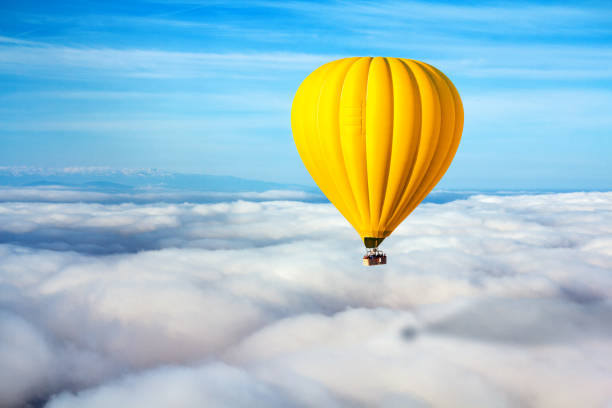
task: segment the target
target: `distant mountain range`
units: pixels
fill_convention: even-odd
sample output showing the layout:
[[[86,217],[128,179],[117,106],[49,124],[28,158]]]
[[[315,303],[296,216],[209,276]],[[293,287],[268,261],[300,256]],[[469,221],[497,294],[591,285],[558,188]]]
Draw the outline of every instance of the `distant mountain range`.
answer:
[[[0,202],[13,201],[90,202],[215,202],[237,200],[262,201],[273,200],[290,200],[314,202],[329,202],[318,188],[295,184],[286,184],[246,179],[230,176],[174,173],[155,169],[113,169],[101,167],[72,167],[56,169],[25,167],[0,167]],[[427,196],[424,202],[441,204],[470,197],[477,194],[500,195],[536,194],[553,191],[516,191],[450,190],[436,189]]]
[[[154,169],[122,170],[99,168],[76,168],[56,169],[14,168],[0,167],[0,185],[7,186],[32,187],[59,186],[77,188],[92,191],[124,191],[136,189],[162,189],[224,192],[260,192],[272,190],[292,190],[319,193],[317,188],[300,185],[286,184],[246,179],[229,176],[221,176],[201,174],[186,174],[166,172]]]

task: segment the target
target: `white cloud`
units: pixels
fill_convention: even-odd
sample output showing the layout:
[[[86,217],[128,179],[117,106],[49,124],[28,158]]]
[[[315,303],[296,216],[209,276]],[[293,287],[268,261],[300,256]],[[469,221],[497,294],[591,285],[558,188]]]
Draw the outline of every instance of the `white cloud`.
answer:
[[[30,41],[17,38],[4,36],[0,36],[0,43],[9,44],[30,45],[41,45],[41,43],[37,42]]]
[[[96,384],[113,374],[121,372],[122,364],[99,354],[92,350],[75,347],[71,342],[62,342],[50,336],[43,325],[36,327],[29,321],[13,313],[0,309],[0,367],[2,371],[2,381],[0,381],[0,407],[23,406],[26,401],[45,400],[54,390],[76,386],[82,387]],[[5,296],[0,296],[2,300],[6,301]]]
[[[214,364],[195,368],[161,368],[106,385],[101,388],[82,392],[76,396],[66,393],[55,396],[47,406],[51,408],[56,407],[103,407],[123,406],[146,407],[162,407],[179,406],[187,408],[212,407],[247,407],[255,404],[268,407],[291,407],[296,405],[277,390],[259,381],[240,369],[222,364]]]
[[[528,25],[532,28],[538,28],[531,25],[534,21],[541,22],[545,25],[561,25],[563,21],[571,21],[577,18],[589,18],[595,20],[601,19],[596,9],[558,6],[518,5],[495,5],[497,6],[437,4],[416,1],[406,2],[392,1],[374,3],[367,1],[358,1],[351,5],[341,2],[335,2],[322,6],[327,10],[336,11],[339,16],[345,18],[355,18],[359,16],[366,21],[378,23],[381,17],[406,20],[449,20],[456,23],[457,21],[480,22],[502,21],[509,23]],[[317,7],[311,3],[302,1],[280,3],[270,2],[258,2],[257,4],[272,7],[285,8],[297,11],[323,15],[328,15],[328,13],[320,13],[321,6]],[[497,30],[508,29],[500,26]],[[342,10],[346,11],[342,14],[338,13]]]
[[[131,189],[127,186],[124,193],[111,193],[103,191],[89,191],[85,188],[74,188],[57,185],[51,185],[42,187],[6,187],[0,186],[0,202],[65,203],[152,203],[165,202],[169,203],[202,202],[216,202],[232,200],[265,201],[271,200],[318,201],[322,199],[321,195],[298,190],[270,190],[258,192],[213,192],[191,191],[155,188],[139,188]],[[17,204],[7,204],[3,213],[8,213]],[[53,211],[58,207],[48,207],[49,211]],[[78,209],[78,207],[66,207],[70,209]]]
[[[347,55],[321,55],[279,52],[243,54],[238,53],[216,54],[137,49],[125,50],[108,48],[92,49],[51,46],[0,46],[0,73],[47,77],[85,76],[98,75],[114,77],[171,79],[176,78],[208,78],[221,76],[235,79],[264,80],[277,79],[280,73],[293,71],[306,74],[323,64]],[[394,43],[393,50],[407,53],[407,57],[416,55],[446,72],[452,72],[455,77],[460,76],[487,78],[513,78],[551,80],[600,79],[610,78],[612,73],[607,64],[612,58],[609,50],[592,46],[587,48],[568,45],[551,47],[527,45],[522,46],[512,45],[459,43],[453,46],[443,57],[431,54],[432,45],[439,47],[440,42],[453,42],[449,39],[442,41],[430,39],[423,41],[413,39],[400,46]],[[386,48],[380,37],[389,33],[373,32],[369,35],[377,39],[376,47]],[[372,41],[363,38],[361,42]]]
[[[606,362],[612,360],[612,251],[612,193],[575,193],[513,196],[480,195],[444,204],[423,204],[383,245],[390,257],[388,266],[367,268],[360,265],[362,247],[356,234],[331,205],[296,202],[229,202],[210,204],[1,203],[0,212],[4,233],[0,247],[0,336],[11,335],[0,343],[0,373],[15,372],[10,382],[0,381],[4,406],[19,406],[51,397],[49,407],[162,406],[181,395],[183,406],[249,406],[262,401],[268,406],[535,406],[604,406],[612,401],[612,372]],[[108,251],[88,250],[96,245]]]
[[[230,111],[234,112],[239,111],[253,112],[272,111],[290,111],[292,96],[292,92],[269,92],[237,91],[230,93],[176,92],[145,92],[123,91],[34,91],[32,92],[15,92],[0,94],[0,100],[4,100],[8,103],[30,99],[43,100],[43,101],[63,99],[72,100],[136,100],[148,102],[153,101],[160,103],[175,100],[187,104],[205,103],[216,110]]]
[[[333,1],[316,4],[305,1],[287,1],[283,2],[265,1],[233,1],[232,6],[237,8],[252,7],[260,7],[286,10],[300,16],[321,22],[329,23],[329,16],[334,16],[333,24],[359,31],[365,28],[384,26],[394,28],[400,25],[437,24],[437,27],[427,27],[431,30],[442,31],[458,30],[469,32],[499,33],[544,34],[555,34],[596,35],[610,31],[603,26],[605,19],[598,8],[585,6],[542,5],[526,4],[468,4],[434,3],[419,1],[402,1],[390,0],[373,2],[368,0],[347,2],[343,1]],[[156,24],[197,26],[196,21],[159,18],[154,20]],[[181,4],[196,4],[203,7],[215,4],[208,1],[196,0],[183,0]],[[226,27],[231,30],[238,30],[242,27]],[[583,21],[592,23],[583,27]],[[576,24],[583,30],[577,29]],[[137,18],[133,22],[142,20]],[[124,21],[133,21],[129,18]]]
[[[13,314],[0,310],[0,366],[2,370],[2,381],[0,381],[0,406],[15,406],[41,394],[49,391],[48,383],[53,379],[49,374],[52,370],[53,356],[41,333],[34,327],[26,321]]]
[[[209,113],[200,117],[179,118],[174,115],[162,115],[150,113],[138,113],[127,116],[123,113],[111,114],[99,114],[81,115],[80,119],[74,118],[54,119],[48,120],[42,119],[36,123],[12,122],[0,124],[0,131],[5,132],[38,131],[44,132],[63,131],[118,132],[127,132],[146,140],[152,136],[163,134],[166,138],[168,134],[195,133],[199,135],[205,131],[215,132],[222,131],[228,132],[230,137],[235,133],[249,131],[254,131],[258,129],[277,129],[288,130],[288,124],[284,123],[285,116],[282,111],[276,111],[269,115],[253,117],[247,117],[229,121],[227,117],[223,117]]]
[[[89,48],[81,48],[53,45],[28,45],[20,43],[6,45],[0,44],[0,72],[15,75],[30,75],[46,77],[72,77],[82,75],[90,76],[94,72],[100,75],[134,78],[196,78],[223,77],[247,79],[274,79],[274,73],[288,71],[311,71],[334,57],[302,53],[282,52],[224,53],[210,53],[139,49]]]
[[[63,175],[70,174],[89,175],[91,174],[105,176],[123,175],[154,176],[170,176],[172,173],[153,168],[124,168],[120,169],[102,166],[77,166],[54,168],[27,166],[0,166],[0,172],[11,176],[34,175],[46,176],[51,175]]]

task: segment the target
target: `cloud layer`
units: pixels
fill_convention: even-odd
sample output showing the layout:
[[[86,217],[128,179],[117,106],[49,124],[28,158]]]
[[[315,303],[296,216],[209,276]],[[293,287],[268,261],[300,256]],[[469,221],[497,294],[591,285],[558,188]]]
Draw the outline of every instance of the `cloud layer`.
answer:
[[[133,204],[0,202],[0,379],[0,406],[45,405],[52,408],[126,406],[244,407],[357,406],[421,407],[436,406],[605,406],[612,401],[612,328],[612,192],[511,196],[479,195],[447,204],[423,204],[383,245],[389,256],[388,266],[367,268],[360,265],[361,245],[357,236],[331,205],[290,201],[234,202],[203,204]]]

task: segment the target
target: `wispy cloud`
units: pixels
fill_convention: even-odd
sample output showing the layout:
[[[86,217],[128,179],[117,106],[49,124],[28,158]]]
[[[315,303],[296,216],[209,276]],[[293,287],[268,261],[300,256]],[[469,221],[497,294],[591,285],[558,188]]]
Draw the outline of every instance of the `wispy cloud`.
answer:
[[[88,188],[73,188],[50,184],[46,187],[0,187],[0,202],[13,202],[82,203],[136,203],[140,204],[160,202],[171,203],[201,203],[222,202],[232,200],[265,201],[273,200],[308,201],[325,201],[322,195],[305,191],[284,189],[285,190],[270,190],[254,192],[242,191],[231,192],[197,191],[181,191],[151,187],[134,189],[126,188],[122,190],[126,192],[103,192],[104,188],[95,189],[95,185]],[[54,207],[49,207],[50,215],[54,212]],[[112,190],[112,186],[106,188]],[[121,186],[115,188],[121,190]]]
[[[389,1],[378,2],[366,1],[351,2],[337,1],[320,4],[300,1],[279,2],[255,2],[259,6],[289,10],[301,14],[308,14],[311,18],[320,19],[333,15],[335,24],[339,22],[347,27],[351,25],[357,31],[384,26],[394,28],[435,23],[434,31],[443,32],[458,30],[465,33],[482,32],[491,34],[498,33],[511,33],[520,35],[541,34],[571,34],[586,35],[608,33],[612,31],[605,25],[606,17],[596,8],[591,8],[557,5],[516,4],[498,5],[467,4],[459,5],[444,3]],[[577,29],[576,24],[586,26],[581,30]],[[587,22],[600,24],[589,27]]]
[[[11,132],[56,132],[61,131],[76,132],[111,133],[126,132],[146,138],[156,134],[165,137],[169,134],[178,133],[185,137],[195,132],[200,135],[205,134],[209,135],[213,132],[223,131],[228,139],[233,133],[257,129],[278,129],[289,130],[289,125],[286,116],[276,112],[272,115],[252,117],[243,117],[239,120],[230,121],[227,117],[211,114],[207,117],[198,118],[191,116],[186,118],[175,115],[138,114],[129,115],[115,114],[106,114],[78,115],[78,117],[69,117],[60,119],[42,120],[36,123],[30,122],[13,122],[0,124],[0,131]]]
[[[219,53],[201,53],[139,49],[83,48],[48,46],[0,46],[0,72],[6,75],[45,77],[89,76],[93,74],[111,77],[166,79],[177,78],[206,78],[219,77],[239,79],[255,79],[268,80],[277,79],[277,74],[284,72],[299,72],[308,73],[321,64],[342,57],[338,55],[320,55],[287,52]],[[450,50],[443,59],[431,52],[433,43],[412,42],[402,45],[393,44],[394,49],[430,54],[428,61],[452,73],[454,77],[463,76],[486,78],[515,78],[549,80],[592,79],[612,78],[612,52],[606,47],[588,47],[570,46],[538,47],[531,45],[459,45]]]
[[[187,105],[196,104],[206,104],[207,109],[218,111],[248,111],[252,112],[290,110],[292,99],[292,92],[248,91],[233,90],[225,93],[187,92],[176,91],[172,92],[136,91],[83,91],[46,91],[8,92],[0,95],[0,99],[8,103],[21,102],[33,99],[41,103],[47,103],[53,100],[84,100],[93,102],[107,100],[119,101],[130,100],[145,103],[149,106],[162,103],[166,105],[170,102]]]
[[[42,43],[38,42],[25,40],[17,38],[2,36],[0,36],[0,44],[2,43],[6,44],[27,45],[43,45]]]
[[[30,175],[38,175],[42,176],[72,174],[92,174],[96,175],[109,176],[118,174],[125,175],[152,176],[167,176],[172,174],[162,170],[150,168],[124,168],[120,169],[101,166],[83,166],[77,167],[73,166],[56,168],[25,166],[0,166],[0,174],[5,173],[13,176]]]
[[[4,74],[10,74],[18,76],[64,77],[72,75],[91,75],[93,71],[103,75],[149,78],[190,78],[223,77],[271,79],[275,76],[269,72],[290,71],[302,71],[314,68],[329,60],[330,56],[286,52],[220,53],[204,53],[138,49],[88,48],[78,48],[49,45],[45,46],[5,46],[0,46],[0,71]]]

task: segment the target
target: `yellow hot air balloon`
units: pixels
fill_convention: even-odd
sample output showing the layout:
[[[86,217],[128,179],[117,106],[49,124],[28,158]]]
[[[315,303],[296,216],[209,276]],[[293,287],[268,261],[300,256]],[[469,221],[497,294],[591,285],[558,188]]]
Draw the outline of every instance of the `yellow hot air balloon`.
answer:
[[[375,263],[382,263],[377,247],[415,208],[435,186],[447,170],[459,145],[463,126],[463,109],[460,97],[452,82],[439,70],[423,62],[401,58],[355,57],[332,61],[316,69],[302,82],[293,100],[291,122],[295,144],[306,168],[324,194],[358,232],[367,248],[373,250]]]

